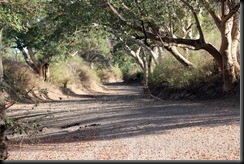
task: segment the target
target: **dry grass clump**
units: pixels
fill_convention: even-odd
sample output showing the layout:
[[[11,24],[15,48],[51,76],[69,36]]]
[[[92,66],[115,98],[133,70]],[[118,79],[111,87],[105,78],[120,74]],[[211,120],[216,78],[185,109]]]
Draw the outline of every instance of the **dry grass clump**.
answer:
[[[143,78],[143,74],[142,70],[137,67],[131,67],[126,74],[124,74],[123,78],[125,82],[141,82]]]
[[[162,61],[161,64],[156,67],[154,71],[150,76],[149,81],[150,85],[153,86],[159,85],[168,83],[167,84],[167,85],[172,87],[181,88],[187,87],[198,83],[205,80],[206,79],[212,75],[214,75],[216,72],[214,64],[213,59],[205,54],[191,54],[185,55],[188,60],[190,61],[197,66],[197,67],[190,70],[186,68],[181,64],[174,58],[171,56],[169,56]]]
[[[110,68],[99,70],[97,72],[99,79],[100,77],[101,82],[105,83],[112,82],[117,82],[122,81],[122,71],[117,67],[112,67]]]
[[[9,60],[4,60],[4,70],[5,90],[8,95],[9,95],[9,99],[15,100],[16,101],[20,101],[28,99],[31,99],[30,94],[35,92],[33,91],[38,90],[39,90],[43,84],[43,83],[39,76],[28,66],[22,63]]]
[[[66,90],[68,89],[75,88],[77,90],[91,91],[90,90],[96,91],[98,87],[100,82],[99,83],[100,80],[95,71],[95,70],[91,69],[79,56],[75,56],[73,57],[68,59],[64,61],[60,61],[56,63],[51,64],[50,71],[50,77],[49,81],[53,84],[61,88]],[[74,89],[73,90],[75,93]]]

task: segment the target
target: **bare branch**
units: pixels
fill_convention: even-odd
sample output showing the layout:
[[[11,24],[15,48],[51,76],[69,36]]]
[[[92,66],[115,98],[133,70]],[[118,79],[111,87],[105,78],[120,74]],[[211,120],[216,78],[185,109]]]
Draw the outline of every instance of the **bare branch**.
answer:
[[[122,2],[122,7],[128,11],[131,11],[128,6],[123,3]]]
[[[121,20],[125,22],[126,22],[126,19],[120,14],[119,13],[112,5],[111,3],[110,3],[106,0],[103,1],[108,5],[108,6],[115,16]]]
[[[193,23],[192,23],[187,27],[186,32],[187,35],[190,31],[193,25]]]

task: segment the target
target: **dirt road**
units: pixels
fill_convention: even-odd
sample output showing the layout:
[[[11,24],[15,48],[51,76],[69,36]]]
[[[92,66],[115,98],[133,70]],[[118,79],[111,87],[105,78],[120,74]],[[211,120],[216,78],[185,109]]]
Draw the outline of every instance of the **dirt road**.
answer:
[[[9,135],[9,151],[10,155],[8,160],[176,160],[240,160],[240,102],[238,97],[214,100],[196,101],[162,101],[143,94],[140,86],[130,86],[118,83],[107,85],[111,92],[92,95],[77,95],[69,100],[43,103],[32,109],[33,104],[19,104],[12,107],[7,111],[7,115],[20,121],[28,121],[39,120],[35,123],[41,123],[44,127],[41,132],[32,134],[28,136]]]

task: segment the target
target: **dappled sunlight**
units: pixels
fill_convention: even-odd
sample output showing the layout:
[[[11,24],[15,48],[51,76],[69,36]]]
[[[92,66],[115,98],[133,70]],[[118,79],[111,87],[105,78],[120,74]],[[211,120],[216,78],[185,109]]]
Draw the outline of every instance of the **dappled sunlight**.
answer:
[[[39,123],[43,125],[43,129],[46,129],[42,136],[37,134],[40,141],[45,141],[45,138],[62,138],[66,136],[73,137],[77,135],[81,137],[91,131],[97,135],[91,139],[94,140],[101,140],[113,138],[120,138],[169,132],[175,129],[191,127],[212,126],[218,126],[232,124],[240,124],[240,115],[239,104],[236,102],[226,102],[225,100],[205,101],[160,101],[149,96],[141,94],[137,95],[130,92],[124,95],[124,90],[122,88],[135,90],[139,94],[141,89],[138,87],[125,86],[120,84],[121,85],[107,85],[111,90],[115,89],[117,94],[99,94],[89,98],[79,98],[81,100],[46,103],[42,103],[33,109],[30,109],[31,106],[25,106],[25,110],[21,109],[22,114],[18,116],[18,112],[14,106],[8,111],[9,117],[17,119],[19,121],[24,121],[33,122],[38,119]],[[54,133],[52,133],[52,128],[56,129]],[[75,140],[70,141],[68,140],[65,142],[74,142]],[[51,140],[49,142],[57,142]]]

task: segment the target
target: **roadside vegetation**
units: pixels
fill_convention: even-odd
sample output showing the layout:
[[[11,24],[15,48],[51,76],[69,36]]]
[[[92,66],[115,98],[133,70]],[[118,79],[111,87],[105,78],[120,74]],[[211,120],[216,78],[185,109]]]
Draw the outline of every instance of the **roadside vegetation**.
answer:
[[[35,0],[27,0],[25,1],[0,1],[0,124],[0,159],[6,159],[5,127],[6,109],[18,102],[24,102],[37,104],[43,101],[62,100],[65,96],[71,96],[103,91],[104,83],[115,82],[135,82],[143,87],[144,93],[163,99],[195,99],[216,98],[227,95],[239,94],[240,84],[240,1],[236,0],[224,1],[207,0],[203,2],[199,0],[170,0],[164,3],[160,0],[151,1],[147,0],[124,1],[94,0],[39,1]]]

